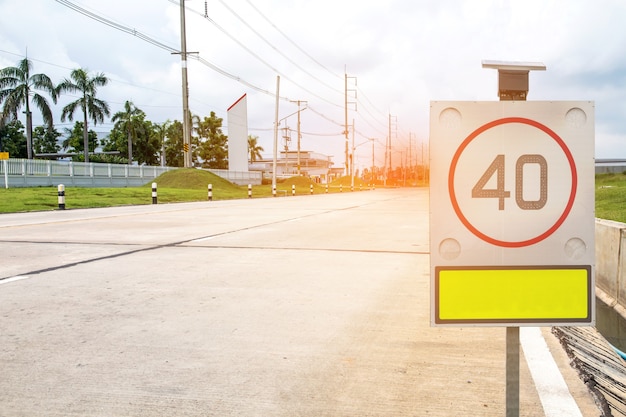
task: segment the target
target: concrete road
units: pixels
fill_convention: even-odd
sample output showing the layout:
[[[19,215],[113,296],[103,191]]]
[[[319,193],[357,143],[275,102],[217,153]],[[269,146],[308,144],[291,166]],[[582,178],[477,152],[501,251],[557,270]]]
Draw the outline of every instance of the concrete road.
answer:
[[[0,215],[0,416],[505,416],[505,330],[501,328],[430,328],[429,323],[428,190],[381,190],[325,195]],[[583,416],[599,416],[598,410],[547,329],[542,330]],[[520,401],[522,417],[545,415],[540,397],[522,356]]]

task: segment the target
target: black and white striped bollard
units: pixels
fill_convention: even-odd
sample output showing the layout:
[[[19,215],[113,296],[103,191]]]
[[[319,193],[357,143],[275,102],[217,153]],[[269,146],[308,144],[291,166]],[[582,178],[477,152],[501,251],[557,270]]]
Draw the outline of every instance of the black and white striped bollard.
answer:
[[[295,196],[296,192],[296,187],[295,185],[296,184],[292,185],[292,196]]]
[[[212,185],[213,184],[208,184],[208,201],[212,201],[213,196]]]
[[[63,184],[59,184],[57,188],[58,190],[58,206],[59,210],[65,210],[65,187]]]
[[[248,198],[252,198],[252,184],[248,184]]]
[[[311,184],[310,187],[310,194],[313,195],[313,184]]]
[[[277,195],[276,186],[274,185],[272,189],[272,193],[273,197],[276,197]]]
[[[157,184],[158,183],[154,182],[152,184],[152,204],[157,204]]]

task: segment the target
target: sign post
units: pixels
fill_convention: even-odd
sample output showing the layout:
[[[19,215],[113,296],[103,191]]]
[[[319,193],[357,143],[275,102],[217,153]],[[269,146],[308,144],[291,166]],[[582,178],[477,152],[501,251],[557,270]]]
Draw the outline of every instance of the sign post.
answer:
[[[436,326],[507,326],[507,416],[519,416],[519,326],[595,325],[594,266],[595,262],[594,175],[594,106],[592,102],[547,102],[502,101],[498,102],[432,102],[430,120],[431,135],[430,235],[431,259],[431,325]]]
[[[5,189],[8,189],[8,165],[9,153],[7,152],[0,152],[0,161],[1,159],[3,163],[4,179],[5,185]]]

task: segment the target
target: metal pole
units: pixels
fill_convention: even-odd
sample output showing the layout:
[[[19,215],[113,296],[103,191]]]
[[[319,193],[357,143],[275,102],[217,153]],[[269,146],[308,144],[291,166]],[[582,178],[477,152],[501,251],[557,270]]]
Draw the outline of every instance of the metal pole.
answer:
[[[189,123],[190,121],[189,113],[188,94],[187,63],[186,32],[185,21],[185,9],[184,0],[180,0],[180,7],[181,29],[181,59],[182,81],[183,116],[183,145],[184,167],[192,167],[190,129]]]
[[[405,183],[406,181],[406,177],[408,176],[410,182],[411,178],[412,173],[413,175],[412,154],[412,135],[410,131],[409,133],[409,141],[408,162],[407,166],[408,170],[408,175],[405,174]]]
[[[297,126],[297,134],[298,138],[297,139],[297,174],[299,177],[301,173],[300,171],[301,159],[300,161],[301,139],[301,127],[300,106],[300,100],[298,100]]]
[[[425,174],[426,172],[424,158],[424,144],[422,141],[421,146],[421,160],[420,160],[422,168],[422,179],[424,184],[426,184],[426,179]]]
[[[351,191],[354,191],[354,165],[355,143],[355,131],[354,118],[352,121],[352,150],[350,164],[351,187]]]
[[[520,360],[520,346],[519,327],[507,327],[506,330],[506,417],[519,417],[520,409],[519,398],[520,376],[519,364]]]
[[[389,132],[387,138],[387,143],[389,147],[389,175],[390,177],[392,173],[393,175],[393,165],[391,165],[391,112],[389,115]]]
[[[506,417],[519,417],[520,408],[519,404],[520,368],[519,364],[520,360],[520,348],[519,327],[507,327],[506,330]]]
[[[274,136],[273,159],[272,184],[273,196],[276,196],[276,181],[277,159],[278,133],[279,102],[280,76],[277,76],[276,89],[275,117],[274,128]]]
[[[374,149],[374,145],[375,139],[373,138],[371,139],[372,143],[372,168],[371,175],[372,185],[372,189],[376,188],[375,187],[375,179],[374,170],[375,164]]]
[[[345,175],[349,175],[349,162],[348,158],[349,150],[349,144],[348,146],[349,141],[348,118],[348,92],[347,83],[348,77],[346,72],[345,75],[345,84],[344,82],[345,90],[345,98],[344,102],[345,110],[345,132],[344,130],[345,138]]]

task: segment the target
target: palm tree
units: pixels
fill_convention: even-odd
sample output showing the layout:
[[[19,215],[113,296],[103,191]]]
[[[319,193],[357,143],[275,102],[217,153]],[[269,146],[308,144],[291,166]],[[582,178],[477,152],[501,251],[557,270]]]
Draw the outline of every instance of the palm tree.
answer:
[[[153,133],[159,141],[160,147],[160,160],[161,166],[166,166],[165,142],[167,135],[168,127],[172,123],[168,120],[163,123],[159,124],[153,124]]]
[[[50,95],[55,104],[57,100],[57,93],[51,80],[46,74],[30,74],[32,67],[32,62],[25,58],[19,62],[17,67],[7,67],[0,70],[0,102],[4,102],[0,119],[0,123],[10,118],[17,120],[18,111],[25,105],[26,121],[27,149],[27,155],[28,159],[33,159],[32,144],[32,113],[30,107],[31,100],[41,112],[45,123],[52,129],[53,121],[53,117],[49,104],[45,97],[33,91],[35,89],[43,90]]]
[[[140,130],[143,130],[143,118],[140,116],[145,116],[144,112],[136,107],[131,101],[125,101],[124,111],[120,111],[114,114],[111,120],[114,122],[119,123],[119,128],[127,132],[128,148],[128,164],[132,166],[133,156],[133,139],[136,139]]]
[[[250,158],[250,162],[254,162],[258,159],[262,159],[262,157],[261,152],[264,151],[263,147],[257,144],[258,136],[254,136],[250,135],[248,137],[248,147]]]
[[[73,114],[79,107],[83,114],[83,133],[85,162],[89,162],[88,123],[88,119],[93,120],[95,126],[98,122],[103,123],[105,115],[109,116],[110,112],[108,104],[104,101],[96,98],[97,91],[97,87],[107,85],[109,80],[103,73],[97,73],[93,77],[89,77],[87,70],[82,68],[71,71],[70,79],[65,79],[56,87],[57,95],[63,92],[80,93],[81,95],[78,99],[66,105],[62,110],[61,121],[65,121],[66,117],[73,122]]]

